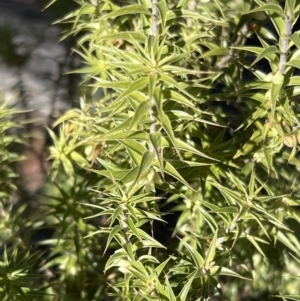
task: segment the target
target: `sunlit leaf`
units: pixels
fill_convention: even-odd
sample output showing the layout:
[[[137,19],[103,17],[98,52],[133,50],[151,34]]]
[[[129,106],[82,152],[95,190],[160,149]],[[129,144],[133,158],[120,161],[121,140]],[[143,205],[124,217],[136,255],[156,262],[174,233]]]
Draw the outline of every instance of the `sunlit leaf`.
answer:
[[[280,6],[276,4],[264,4],[266,5],[261,5],[260,7],[253,9],[247,12],[247,14],[251,14],[257,12],[274,12],[280,15],[280,16],[284,16],[284,13],[281,7],[282,6]]]
[[[149,15],[151,14],[150,11],[143,6],[142,5],[134,4],[136,5],[131,5],[120,8],[114,11],[104,15],[100,18],[104,19],[113,18],[125,15],[140,14],[144,14]]]

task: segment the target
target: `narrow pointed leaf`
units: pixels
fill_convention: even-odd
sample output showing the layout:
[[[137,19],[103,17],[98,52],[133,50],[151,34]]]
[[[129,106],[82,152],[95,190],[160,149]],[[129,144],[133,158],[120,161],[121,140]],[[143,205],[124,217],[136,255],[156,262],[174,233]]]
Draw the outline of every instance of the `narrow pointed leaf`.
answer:
[[[163,159],[163,153],[162,144],[161,133],[159,132],[155,132],[157,133],[150,134],[150,140],[152,144],[159,164],[159,167],[162,178],[164,178],[164,174]]]
[[[160,264],[160,265],[155,268],[155,272],[157,276],[161,276],[160,275],[164,270],[166,266],[170,260],[172,258],[169,258],[167,259]]]
[[[134,114],[134,115],[131,119],[130,124],[128,129],[128,133],[130,133],[133,129],[133,128],[137,126],[139,122],[143,119],[146,114],[149,113],[149,108],[150,110],[151,105],[150,101],[146,101],[141,103]]]
[[[146,172],[148,172],[152,165],[153,160],[155,156],[154,152],[146,151],[143,155],[139,166],[137,172],[136,177],[133,184],[134,185],[139,182]]]
[[[246,13],[247,14],[251,14],[257,12],[274,12],[283,17],[284,17],[284,12],[280,5],[274,4],[267,4],[251,10]]]
[[[266,256],[262,250],[259,245],[256,241],[255,238],[249,235],[246,235],[246,237],[252,244],[261,254],[265,259],[266,257]]]
[[[104,250],[103,253],[104,254],[105,254],[107,250],[110,245],[111,242],[114,237],[115,237],[116,233],[120,232],[122,229],[120,225],[116,225],[111,231],[107,239],[106,245]]]
[[[216,250],[216,246],[218,235],[218,231],[217,232],[216,230],[213,238],[211,242],[210,241],[210,245],[208,251],[206,255],[205,261],[205,265],[210,263],[213,262],[215,256]]]
[[[106,14],[101,17],[101,19],[115,18],[116,17],[127,15],[142,14],[151,15],[151,13],[148,9],[141,5],[136,4],[134,5],[128,5],[124,7],[118,9],[110,13]]]
[[[194,272],[193,272],[188,276],[189,280],[184,286],[180,292],[179,295],[179,300],[182,301],[186,301],[189,293],[190,293],[191,286],[197,273],[195,270]]]
[[[202,270],[204,266],[204,260],[202,256],[190,245],[184,241],[183,242],[183,243],[186,249],[190,255],[196,267],[200,270]]]

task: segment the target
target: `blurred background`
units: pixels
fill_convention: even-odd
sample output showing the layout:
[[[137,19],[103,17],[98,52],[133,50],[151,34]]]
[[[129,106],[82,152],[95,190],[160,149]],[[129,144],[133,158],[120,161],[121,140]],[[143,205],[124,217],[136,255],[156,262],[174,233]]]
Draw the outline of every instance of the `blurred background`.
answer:
[[[40,190],[45,181],[48,168],[46,146],[48,142],[46,127],[51,127],[53,121],[65,111],[76,104],[79,95],[78,84],[80,78],[75,74],[66,75],[71,70],[78,68],[81,60],[71,51],[74,41],[71,37],[59,42],[63,30],[62,26],[53,25],[52,23],[70,11],[75,4],[73,1],[61,1],[44,11],[48,1],[42,0],[0,0],[0,92],[3,99],[19,109],[25,109],[25,113],[20,115],[18,122],[26,122],[22,130],[18,129],[16,133],[26,139],[27,146],[18,146],[20,152],[26,156],[25,160],[18,164],[17,168],[20,175],[20,186],[23,191],[24,195],[33,195]]]

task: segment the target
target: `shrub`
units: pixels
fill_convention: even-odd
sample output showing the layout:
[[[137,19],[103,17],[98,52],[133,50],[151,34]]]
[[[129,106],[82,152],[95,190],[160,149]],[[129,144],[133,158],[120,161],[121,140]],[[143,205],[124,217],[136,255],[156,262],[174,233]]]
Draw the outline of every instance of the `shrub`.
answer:
[[[299,272],[299,217],[298,152],[299,137],[298,102],[299,33],[293,29],[299,15],[300,2],[291,0],[284,3],[277,1],[190,1],[144,0],[123,2],[106,0],[90,1],[78,1],[78,9],[68,14],[62,21],[73,25],[68,34],[78,35],[77,50],[87,67],[77,71],[85,75],[84,81],[96,92],[101,90],[102,98],[89,99],[81,98],[80,107],[68,112],[55,123],[61,127],[58,138],[50,131],[55,145],[51,146],[52,178],[57,183],[55,189],[49,187],[45,204],[49,215],[43,222],[55,229],[54,238],[43,243],[51,247],[50,260],[42,268],[50,270],[58,280],[51,290],[61,296],[58,300],[99,300],[109,295],[114,300],[207,300],[214,296],[221,299],[240,300],[247,297],[266,298],[280,294],[299,301],[296,277]]]
[[[1,164],[0,169],[0,214],[1,218],[0,225],[0,299],[4,301],[9,300],[32,300],[32,298],[43,295],[34,284],[35,275],[31,274],[34,268],[38,265],[41,253],[31,250],[30,241],[30,235],[29,230],[25,235],[24,230],[32,226],[32,220],[28,217],[26,204],[18,202],[18,176],[15,171],[14,165],[18,162],[24,159],[20,153],[16,151],[19,148],[15,145],[23,142],[17,136],[12,134],[12,129],[20,127],[20,123],[14,122],[14,117],[21,112],[11,107],[9,103],[4,102],[1,97],[0,102],[0,160]]]

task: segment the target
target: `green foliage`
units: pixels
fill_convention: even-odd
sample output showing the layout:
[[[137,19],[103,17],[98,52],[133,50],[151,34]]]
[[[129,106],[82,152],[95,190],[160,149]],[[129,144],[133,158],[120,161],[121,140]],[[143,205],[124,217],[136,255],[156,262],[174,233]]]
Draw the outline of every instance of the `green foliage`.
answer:
[[[1,167],[0,174],[0,188],[1,186],[0,199],[3,204],[11,200],[11,195],[16,188],[14,184],[14,179],[16,178],[16,174],[13,171],[12,167],[12,163],[19,159],[17,154],[10,151],[10,147],[13,142],[17,142],[16,137],[7,133],[12,127],[16,127],[16,125],[10,118],[15,112],[15,110],[9,108],[7,103],[4,103],[1,98],[0,103],[0,156]]]
[[[297,179],[299,167],[298,149],[300,141],[299,126],[299,32],[292,29],[299,17],[300,1],[240,1],[236,0],[192,1],[143,0],[122,2],[105,0],[88,1],[80,0],[76,9],[60,21],[73,26],[65,36],[78,34],[78,52],[86,65],[84,69],[74,71],[85,75],[84,81],[94,92],[101,91],[101,99],[81,99],[79,107],[68,112],[55,123],[61,127],[58,137],[49,129],[54,144],[51,148],[52,176],[57,188],[49,187],[45,197],[45,219],[41,222],[42,226],[54,229],[53,237],[42,242],[50,251],[50,258],[41,269],[53,275],[57,282],[49,280],[49,292],[58,295],[57,300],[101,300],[109,296],[114,300],[207,300],[215,295],[222,299],[239,300],[249,296],[260,298],[273,295],[286,295],[286,299],[299,300],[296,275],[299,271],[299,185]],[[164,220],[175,221],[175,226],[164,224]],[[164,229],[163,237],[159,237],[159,228]]]
[[[31,272],[38,263],[40,258],[40,252],[31,251],[27,239],[22,231],[31,226],[32,222],[26,218],[26,204],[16,204],[17,186],[17,175],[14,170],[14,164],[24,158],[14,150],[21,141],[18,137],[12,134],[12,130],[20,125],[12,119],[13,117],[21,112],[11,107],[9,103],[5,103],[0,99],[0,174],[0,214],[1,218],[0,225],[0,299],[4,301],[27,300],[33,300],[42,296],[45,296],[45,292],[41,291],[35,284],[35,280],[40,276]]]
[[[105,273],[117,273],[116,282],[112,284],[114,299],[145,299],[190,300],[199,298],[206,299],[222,290],[222,276],[240,278],[234,284],[243,285],[254,269],[254,260],[260,258],[275,265],[269,254],[275,250],[283,254],[289,250],[297,254],[300,246],[296,235],[289,226],[288,219],[299,221],[297,173],[298,126],[297,107],[297,76],[293,74],[297,65],[297,33],[291,34],[292,22],[297,20],[299,5],[295,2],[286,2],[284,10],[278,3],[266,4],[261,1],[240,3],[230,1],[198,4],[192,10],[187,0],[174,4],[159,0],[157,6],[147,0],[120,6],[110,1],[99,1],[92,3],[82,1],[79,8],[63,20],[74,24],[71,34],[86,33],[80,38],[78,51],[88,66],[82,70],[94,90],[103,89],[103,99],[89,103],[81,102],[81,107],[64,115],[56,124],[63,123],[60,139],[51,150],[57,172],[61,164],[67,175],[76,176],[78,167],[100,176],[94,192],[98,194],[98,204],[93,206],[95,213],[94,218],[105,215],[110,223],[92,233],[108,239],[103,253],[116,242],[116,249],[105,264]],[[173,234],[180,237],[170,245],[164,245],[155,239],[153,221],[163,219],[157,191],[166,191],[174,210],[181,212]],[[263,25],[254,32],[262,45],[253,47],[245,44],[245,36],[251,34],[251,23],[259,14],[273,22],[276,32],[272,33]],[[256,67],[261,60],[268,62],[271,73]],[[244,11],[239,21],[234,18],[239,9]],[[159,27],[158,34],[153,33],[155,24]],[[254,75],[240,76],[249,70]],[[152,231],[144,231],[147,223]],[[230,7],[235,4],[235,14]]]

